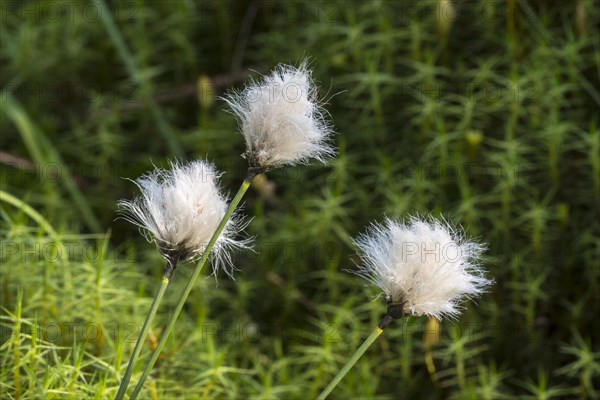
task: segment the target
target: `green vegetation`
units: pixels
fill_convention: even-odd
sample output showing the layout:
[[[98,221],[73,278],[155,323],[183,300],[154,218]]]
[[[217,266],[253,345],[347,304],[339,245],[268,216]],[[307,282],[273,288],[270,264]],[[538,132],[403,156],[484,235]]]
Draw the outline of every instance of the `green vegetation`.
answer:
[[[242,84],[250,69],[266,73],[279,62],[296,63],[309,55],[337,132],[338,157],[327,166],[316,164],[273,171],[251,188],[245,198],[245,214],[255,218],[246,231],[256,237],[255,251],[237,253],[235,282],[222,274],[216,282],[205,267],[139,398],[148,399],[314,399],[385,314],[385,302],[362,280],[344,272],[357,262],[350,240],[373,220],[419,212],[447,215],[489,246],[485,266],[497,284],[475,304],[470,302],[459,320],[436,322],[412,317],[392,324],[338,385],[330,398],[591,399],[600,396],[600,119],[600,5],[597,0],[557,1],[422,1],[240,2],[229,8],[219,2],[168,1],[94,2],[63,1],[0,2],[0,136],[0,239],[0,399],[113,399],[162,274],[164,261],[130,224],[114,218],[117,199],[132,197],[138,190],[129,180],[172,159],[209,158],[224,172],[223,183],[232,195],[245,176],[244,143],[218,94]],[[131,378],[135,385],[195,266],[180,264],[170,284]]]

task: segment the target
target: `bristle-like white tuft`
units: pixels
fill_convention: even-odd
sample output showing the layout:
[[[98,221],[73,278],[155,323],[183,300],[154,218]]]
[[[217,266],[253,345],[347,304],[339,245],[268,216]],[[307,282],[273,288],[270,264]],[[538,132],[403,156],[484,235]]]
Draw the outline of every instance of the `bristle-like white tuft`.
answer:
[[[480,266],[480,259],[485,248],[481,245],[467,240],[461,231],[454,229],[443,221],[413,217],[405,224],[393,219],[386,218],[383,224],[373,224],[366,233],[359,236],[354,242],[362,252],[360,256],[363,264],[357,271],[352,271],[381,288],[385,294],[388,303],[403,304],[403,313],[413,315],[428,315],[440,319],[444,316],[455,317],[459,314],[460,305],[465,299],[479,296],[491,282],[483,276],[484,271]]]
[[[202,161],[195,161],[185,165],[172,162],[170,170],[156,169],[135,182],[143,194],[130,201],[125,199],[118,202],[119,211],[123,218],[138,226],[147,240],[156,244],[163,257],[174,263],[190,261],[200,258],[228,207],[227,198],[222,195],[218,186],[219,175],[212,164]],[[234,215],[226,224],[212,251],[213,269],[215,275],[220,268],[231,276],[234,269],[230,252],[234,248],[248,248],[249,240],[236,240],[236,237],[245,227],[241,217]]]
[[[316,99],[316,89],[311,78],[311,72],[303,62],[298,68],[280,64],[271,74],[251,83],[242,92],[230,92],[225,99],[238,119],[241,132],[246,140],[246,151],[244,155],[252,166],[267,169],[307,162],[311,159],[316,159],[322,162],[336,154],[331,144],[332,128],[325,118],[326,112]]]

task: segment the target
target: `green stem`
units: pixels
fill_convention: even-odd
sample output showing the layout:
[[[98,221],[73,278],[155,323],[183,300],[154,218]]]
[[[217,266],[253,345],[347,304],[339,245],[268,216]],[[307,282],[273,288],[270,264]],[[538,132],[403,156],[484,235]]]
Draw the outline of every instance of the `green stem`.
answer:
[[[5,202],[14,206],[20,209],[32,219],[36,222],[54,239],[58,242],[58,234],[47,220],[40,214],[34,209],[28,205],[23,201],[12,195],[0,189],[0,202]]]
[[[170,280],[174,268],[169,261],[160,285],[155,295],[139,335],[128,365],[127,369],[116,396],[114,400],[119,400],[123,399],[129,383],[135,365],[141,351],[141,349],[148,333],[151,323],[155,316],[159,306]]]
[[[253,179],[259,171],[251,168],[235,196],[204,251],[202,257],[196,266],[192,275],[186,285],[167,327],[163,333],[159,342],[144,370],[142,375],[135,388],[130,398],[132,400],[136,399],[161,352],[169,336],[173,329],[177,319],[200,273],[208,259],[212,249],[225,226],[239,203],[250,186]]]
[[[317,398],[317,400],[325,400],[332,391],[339,383],[365,352],[383,332],[382,328],[378,326],[363,343],[356,351],[348,361],[328,385],[321,393]]]

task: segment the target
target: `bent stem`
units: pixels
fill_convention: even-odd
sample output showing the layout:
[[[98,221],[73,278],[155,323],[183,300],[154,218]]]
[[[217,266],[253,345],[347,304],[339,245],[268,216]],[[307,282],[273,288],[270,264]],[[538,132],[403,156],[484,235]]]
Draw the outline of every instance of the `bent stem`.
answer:
[[[340,382],[359,359],[381,334],[384,330],[378,326],[363,343],[356,351],[348,361],[328,385],[321,393],[317,398],[317,400],[324,400]]]
[[[155,316],[171,277],[175,267],[173,263],[169,261],[166,268],[160,285],[155,295],[139,335],[132,354],[130,358],[126,372],[121,383],[117,394],[114,400],[121,400],[124,396],[132,375],[133,369],[141,351],[141,349],[148,333],[151,323]]]
[[[129,400],[136,399],[161,352],[169,336],[173,329],[177,319],[200,273],[208,259],[212,249],[221,233],[237,206],[239,204],[254,178],[261,171],[255,168],[250,168],[246,177],[235,196],[204,251],[202,256],[197,264],[193,273],[185,287],[174,312],[170,319],[167,327],[163,333],[159,342],[143,372]]]

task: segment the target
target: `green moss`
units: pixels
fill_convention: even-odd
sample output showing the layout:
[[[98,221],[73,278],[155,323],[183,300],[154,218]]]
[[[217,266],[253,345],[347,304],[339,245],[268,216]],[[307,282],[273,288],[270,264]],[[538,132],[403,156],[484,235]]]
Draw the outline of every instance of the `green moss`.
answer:
[[[600,367],[598,348],[600,289],[600,164],[598,119],[600,66],[597,1],[557,2],[455,2],[453,22],[436,20],[438,1],[324,2],[263,2],[252,19],[254,2],[240,2],[229,8],[219,2],[113,2],[114,27],[99,18],[97,3],[67,1],[2,3],[0,16],[1,189],[21,200],[37,213],[0,201],[0,364],[0,398],[113,398],[163,268],[159,254],[129,225],[115,218],[116,199],[132,196],[136,189],[128,180],[172,158],[210,158],[226,173],[222,181],[233,192],[244,177],[243,141],[222,101],[198,103],[206,76],[213,77],[209,96],[242,84],[246,74],[231,70],[236,59],[246,68],[266,72],[278,62],[294,63],[309,55],[336,128],[339,157],[329,165],[287,168],[269,174],[269,181],[246,197],[245,212],[255,217],[247,231],[257,235],[255,252],[236,254],[237,280],[202,278],[191,295],[144,391],[143,398],[303,399],[316,396],[378,322],[385,308],[376,291],[342,270],[354,267],[350,239],[374,219],[420,212],[448,215],[491,247],[485,264],[496,284],[477,304],[469,303],[460,320],[442,322],[439,338],[425,347],[426,322],[414,319],[393,324],[340,384],[331,398],[426,398],[597,398]],[[142,360],[152,350],[193,266],[179,267],[142,352]],[[134,384],[141,372],[142,362],[132,376]],[[436,370],[427,369],[426,352]],[[49,235],[47,223],[58,236]]]

